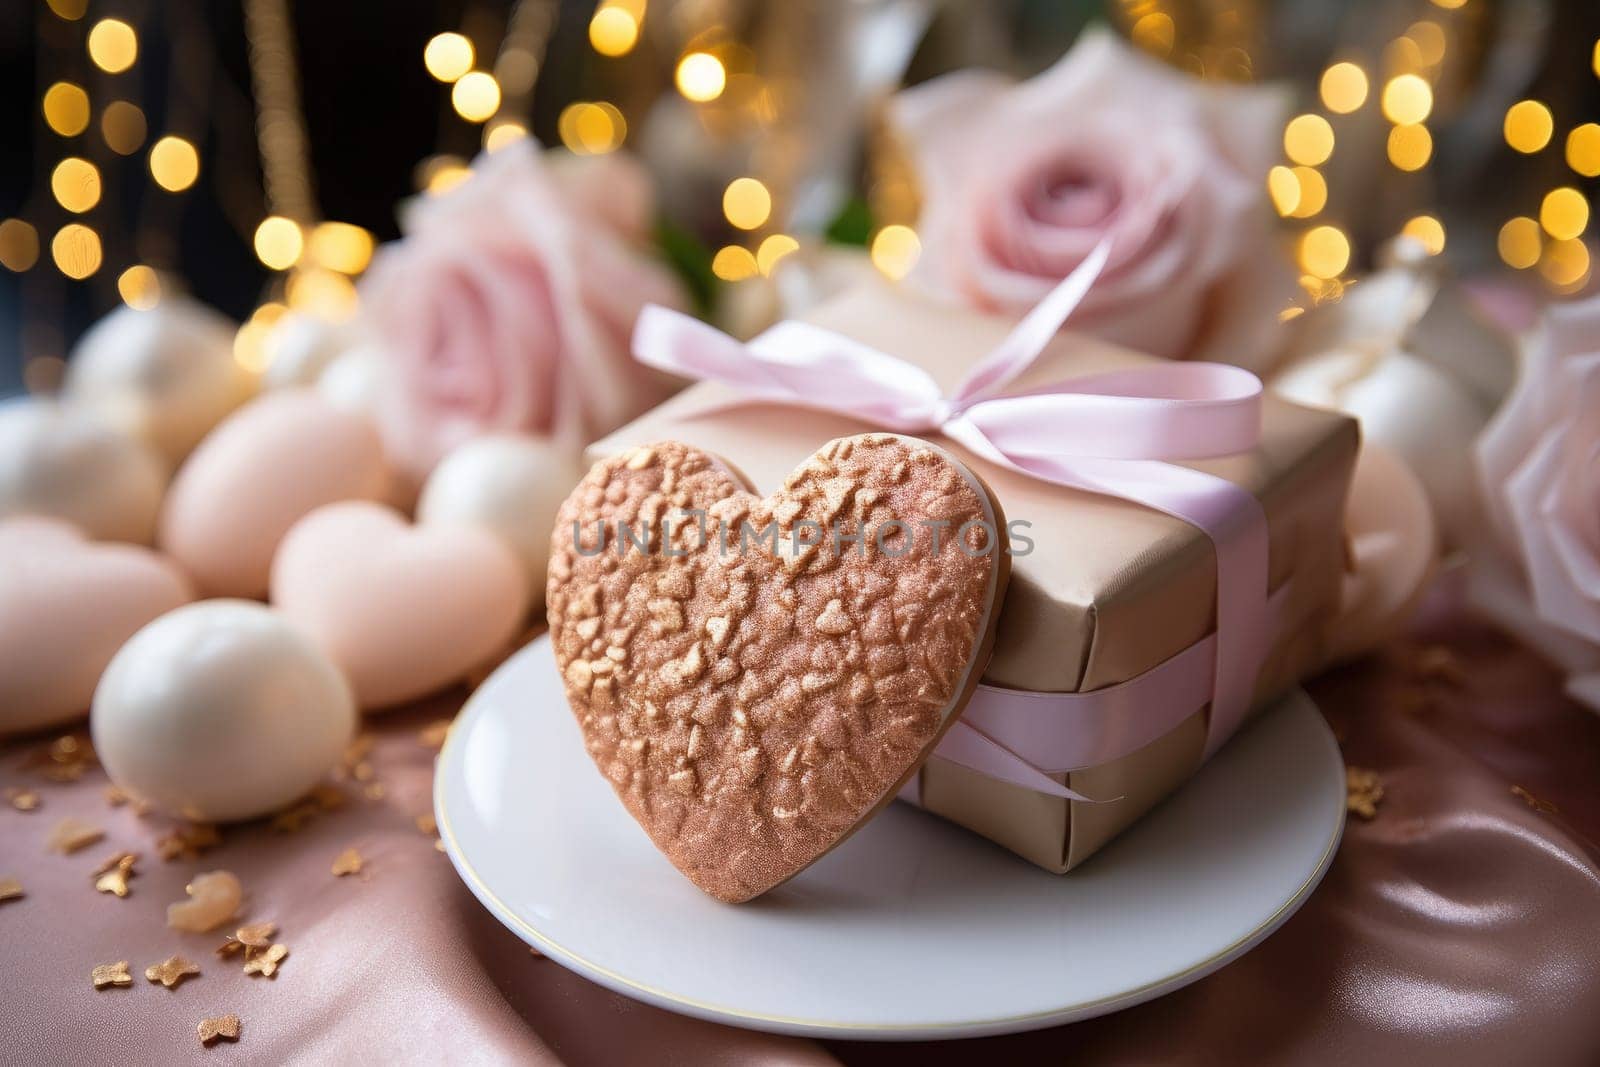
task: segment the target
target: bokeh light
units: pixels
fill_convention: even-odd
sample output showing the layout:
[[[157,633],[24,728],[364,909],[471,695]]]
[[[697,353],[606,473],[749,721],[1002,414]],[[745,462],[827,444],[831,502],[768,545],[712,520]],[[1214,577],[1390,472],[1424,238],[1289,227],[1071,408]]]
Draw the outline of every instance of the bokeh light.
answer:
[[[603,3],[595,12],[590,21],[588,31],[590,43],[597,53],[609,57],[617,57],[625,55],[633,49],[639,38],[639,23],[633,12],[619,5]]]
[[[149,165],[153,179],[161,188],[170,192],[180,192],[192,186],[199,176],[199,158],[195,147],[185,139],[174,135],[168,135],[158,140],[152,147],[149,157]]]
[[[357,290],[349,278],[338,272],[322,269],[300,269],[291,274],[286,284],[285,296],[291,308],[336,321],[346,320],[355,314],[359,301]]]
[[[1366,74],[1357,64],[1350,62],[1338,62],[1324,70],[1320,84],[1320,96],[1325,106],[1334,113],[1344,114],[1353,112],[1360,108],[1367,98],[1369,87]]]
[[[1585,123],[1573,129],[1566,139],[1565,156],[1568,166],[1579,174],[1588,177],[1600,176],[1600,125],[1593,123]]]
[[[1435,6],[1443,9],[1450,10],[1458,9],[1464,6],[1467,0],[1432,0]]]
[[[47,0],[50,10],[56,15],[66,21],[77,21],[84,17],[87,10],[88,0]]]
[[[462,118],[472,122],[485,122],[495,114],[499,107],[501,99],[500,87],[492,74],[482,71],[472,71],[461,76],[453,85],[451,96],[453,107]]]
[[[882,228],[873,238],[870,247],[871,262],[884,275],[894,281],[905,277],[912,269],[921,255],[921,243],[915,231],[906,225],[892,224]]]
[[[38,233],[34,226],[20,219],[9,218],[0,223],[0,264],[12,271],[20,273],[32,268],[38,260],[40,247]]]
[[[1416,45],[1420,62],[1425,66],[1431,67],[1440,63],[1445,55],[1447,43],[1446,35],[1438,23],[1431,20],[1421,20],[1414,23],[1407,29],[1405,36]]]
[[[83,280],[97,272],[102,262],[102,252],[100,240],[97,233],[86,225],[71,223],[62,227],[53,238],[51,245],[52,258],[59,270],[68,277],[75,280]]]
[[[521,123],[503,120],[492,123],[486,128],[483,141],[485,149],[491,153],[508,145],[527,137],[528,131]]]
[[[128,101],[116,100],[108,104],[102,113],[100,123],[102,136],[108,146],[119,155],[132,155],[143,145],[148,131],[144,114],[138,106]]]
[[[133,27],[127,23],[115,18],[105,18],[97,22],[91,29],[87,37],[87,47],[90,58],[96,66],[109,73],[121,73],[132,67],[136,61],[138,53],[138,39]]]
[[[254,234],[253,245],[258,259],[271,270],[282,271],[293,267],[299,260],[304,250],[304,237],[301,227],[293,220],[280,216],[270,216],[259,224]]]
[[[1328,191],[1326,181],[1320,172],[1312,167],[1292,167],[1291,173],[1298,187],[1298,195],[1295,207],[1289,214],[1295,218],[1310,218],[1321,212],[1327,203]]]
[[[1425,125],[1399,125],[1391,128],[1387,142],[1388,158],[1394,166],[1403,171],[1417,171],[1427,164],[1432,155],[1432,137]]]
[[[1554,128],[1553,118],[1550,110],[1544,103],[1534,100],[1522,100],[1510,107],[1506,113],[1503,126],[1504,136],[1508,145],[1517,151],[1526,154],[1538,152],[1550,142]]]
[[[1497,239],[1497,250],[1503,262],[1516,269],[1528,269],[1539,261],[1543,245],[1543,237],[1539,223],[1527,216],[1518,216],[1507,221],[1500,229]]]
[[[51,173],[51,191],[57,202],[69,212],[79,214],[89,211],[99,203],[102,194],[101,177],[98,169],[87,160],[77,157],[67,157],[58,163]]]
[[[1268,173],[1267,184],[1269,195],[1275,209],[1281,216],[1288,216],[1296,209],[1300,198],[1300,185],[1293,172],[1289,167],[1278,165],[1271,168]]]
[[[432,37],[425,46],[423,56],[425,68],[432,77],[443,83],[454,83],[471,71],[476,57],[474,47],[469,39],[459,33],[447,32]]]
[[[724,191],[723,200],[724,213],[730,223],[739,229],[754,230],[763,225],[769,218],[772,207],[771,195],[765,185],[757,179],[749,177],[741,177],[730,182]]]
[[[1414,74],[1402,74],[1389,80],[1383,90],[1381,104],[1383,115],[1397,125],[1416,125],[1425,121],[1431,112],[1433,101],[1432,89],[1424,79]]]
[[[1318,279],[1333,279],[1343,273],[1349,264],[1351,252],[1349,240],[1345,233],[1334,226],[1321,224],[1304,233],[1299,245],[1299,262],[1302,270]]]
[[[1545,232],[1558,241],[1575,239],[1583,233],[1589,220],[1589,204],[1580,191],[1571,187],[1561,187],[1548,192],[1541,203],[1540,223]]]
[[[1429,255],[1436,255],[1442,252],[1446,243],[1446,234],[1442,223],[1437,218],[1430,215],[1419,215],[1408,220],[1402,228],[1402,234],[1417,240],[1421,243]]]
[[[373,235],[360,226],[338,221],[327,221],[319,224],[312,229],[307,247],[311,259],[321,266],[346,275],[357,275],[364,271],[370,263],[374,252],[375,244]]]
[[[1176,26],[1171,16],[1162,11],[1151,11],[1139,17],[1130,30],[1130,37],[1134,44],[1152,55],[1164,58],[1170,55],[1174,47],[1176,35]]]
[[[1286,155],[1296,163],[1307,166],[1316,166],[1326,161],[1334,151],[1334,131],[1328,121],[1320,115],[1304,114],[1293,118],[1286,126],[1283,139]]]
[[[42,110],[47,124],[53,132],[64,137],[76,136],[87,128],[90,118],[90,101],[85,90],[74,83],[62,81],[52,84],[42,97]]]
[[[1539,263],[1540,274],[1552,285],[1563,290],[1572,290],[1580,287],[1588,280],[1591,263],[1590,253],[1583,241],[1575,239],[1551,241],[1545,248]]]
[[[788,234],[776,233],[770,235],[763,240],[756,253],[758,268],[763,275],[770,275],[783,258],[799,249],[799,241]]]
[[[694,102],[708,102],[720,97],[726,86],[726,71],[722,63],[717,57],[706,52],[690,52],[682,57],[677,66],[675,74],[675,83],[680,93],[687,99]]]
[[[730,245],[720,248],[713,258],[712,265],[713,273],[720,279],[731,282],[741,281],[759,273],[759,266],[755,255],[741,246]]]
[[[558,133],[564,145],[572,152],[583,155],[607,153],[621,146],[626,136],[627,124],[619,109],[608,102],[585,102],[579,101],[564,108],[558,119]]]
[[[159,276],[153,268],[142,264],[129,267],[120,274],[116,283],[119,294],[127,305],[137,310],[150,310],[158,304],[161,296],[161,289]]]
[[[471,169],[460,160],[443,160],[428,169],[425,184],[426,192],[431,195],[440,195],[446,193],[467,181],[472,175]]]

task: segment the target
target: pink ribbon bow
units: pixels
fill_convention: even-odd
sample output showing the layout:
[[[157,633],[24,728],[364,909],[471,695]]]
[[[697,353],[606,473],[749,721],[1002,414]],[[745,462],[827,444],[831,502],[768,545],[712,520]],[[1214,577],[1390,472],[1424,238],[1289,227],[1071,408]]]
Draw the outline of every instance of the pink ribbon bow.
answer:
[[[1225,479],[1169,462],[1233,454],[1253,449],[1260,436],[1262,385],[1254,373],[1226,364],[1175,362],[1071,379],[1008,396],[1001,391],[1034,363],[1070,316],[1104,267],[1108,249],[1102,244],[1036,306],[948,397],[922,368],[831,331],[796,321],[780,323],[745,345],[689,315],[654,305],[644,308],[635,328],[632,351],[639,362],[680,375],[735,386],[747,397],[842,413],[891,430],[915,434],[940,433],[990,463],[1057,485],[1138,502],[1189,522],[1209,535],[1217,552],[1217,626],[1210,644],[1214,662],[1189,666],[1185,680],[1210,675],[1207,757],[1237,728],[1248,712],[1267,634],[1267,527],[1261,506],[1251,493]],[[1068,768],[1039,769],[980,727],[959,721],[937,751],[977,770],[1056,795],[1085,799],[1047,776]],[[1071,736],[1087,727],[1062,716],[1066,751],[1084,751]]]

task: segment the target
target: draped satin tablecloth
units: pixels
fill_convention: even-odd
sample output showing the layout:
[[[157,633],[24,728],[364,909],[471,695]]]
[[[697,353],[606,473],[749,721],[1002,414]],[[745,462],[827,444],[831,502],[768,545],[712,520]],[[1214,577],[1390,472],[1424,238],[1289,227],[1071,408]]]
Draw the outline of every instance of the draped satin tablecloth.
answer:
[[[1409,637],[1385,654],[1318,680],[1309,688],[1336,731],[1350,765],[1375,771],[1385,793],[1372,820],[1353,817],[1330,874],[1301,911],[1263,945],[1211,977],[1152,1003],[1085,1023],[1015,1037],[923,1044],[813,1043],[746,1032],[677,1017],[609,993],[532,954],[474,901],[415,817],[428,812],[433,754],[418,730],[454,710],[461,695],[369,721],[375,740],[345,805],[286,833],[261,824],[225,829],[222,844],[196,858],[162,862],[154,843],[169,824],[106,804],[104,775],[93,766],[75,783],[45,781],[30,763],[49,739],[27,739],[0,747],[0,786],[36,791],[41,805],[31,813],[0,805],[0,877],[16,876],[27,895],[0,904],[0,1063],[365,1062],[629,1064],[934,1064],[966,1062],[1225,1063],[1591,1064],[1600,1062],[1600,720],[1565,700],[1553,671],[1497,632],[1464,619],[1452,588],[1438,589]],[[223,935],[178,934],[163,919],[193,873],[221,868],[238,874],[248,894],[245,918],[274,920],[290,953],[276,978],[249,977],[211,952]],[[142,853],[127,899],[94,892],[90,873],[106,854],[125,849]],[[45,850],[51,826],[68,814],[105,828],[105,840],[67,857]],[[200,964],[203,973],[171,991],[145,981],[143,969],[177,952]],[[231,1012],[241,1016],[240,1041],[202,1050],[194,1032],[199,1019]],[[94,992],[90,970],[126,958],[133,986]],[[332,860],[350,846],[364,858],[361,874],[334,878]]]

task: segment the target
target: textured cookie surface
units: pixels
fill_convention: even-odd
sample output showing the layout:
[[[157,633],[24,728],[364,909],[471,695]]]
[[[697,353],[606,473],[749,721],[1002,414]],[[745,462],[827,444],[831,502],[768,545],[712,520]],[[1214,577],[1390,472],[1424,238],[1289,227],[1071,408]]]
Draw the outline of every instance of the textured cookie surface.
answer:
[[[747,491],[715,458],[680,443],[667,441],[597,463],[564,504],[553,535],[547,606],[556,659],[590,756],[659,849],[700,888],[723,901],[749,900],[807,867],[889,799],[964,707],[992,640],[992,610],[1008,575],[1003,518],[980,482],[944,452],[914,439],[868,434],[830,442],[793,473],[782,490],[764,499]]]

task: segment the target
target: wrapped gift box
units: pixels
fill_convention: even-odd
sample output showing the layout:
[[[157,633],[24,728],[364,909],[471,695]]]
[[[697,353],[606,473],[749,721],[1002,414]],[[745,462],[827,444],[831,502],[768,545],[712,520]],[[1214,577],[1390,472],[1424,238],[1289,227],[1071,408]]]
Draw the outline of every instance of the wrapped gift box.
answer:
[[[1197,527],[1137,504],[1065,489],[990,464],[939,438],[985,479],[999,497],[1008,519],[1026,521],[1034,549],[1017,553],[984,685],[1045,693],[1086,693],[1133,679],[1202,640],[1215,627],[1216,563],[1213,545]],[[1298,406],[1270,396],[1264,399],[1261,442],[1252,452],[1186,464],[1230,480],[1258,497],[1270,529],[1269,583],[1274,592],[1273,631],[1255,693],[1257,708],[1296,682],[1322,658],[1322,631],[1335,612],[1345,557],[1341,517],[1359,440],[1355,421],[1336,413]],[[1203,761],[1208,721],[1203,698],[1174,727],[1114,760],[1053,775],[1055,780],[1096,803],[1054,796],[992,778],[934,755],[907,792],[926,809],[976,831],[1046,869],[1063,873],[1080,863],[1189,778]],[[590,447],[590,461],[654,440],[679,439],[726,458],[762,493],[778,488],[792,469],[830,438],[881,429],[838,414],[742,398],[727,386],[702,382]],[[945,306],[884,283],[866,286],[818,307],[806,319],[921,366],[947,390],[1006,334],[1012,321]],[[1061,334],[1012,390],[1147,362],[1151,358],[1073,334]]]

